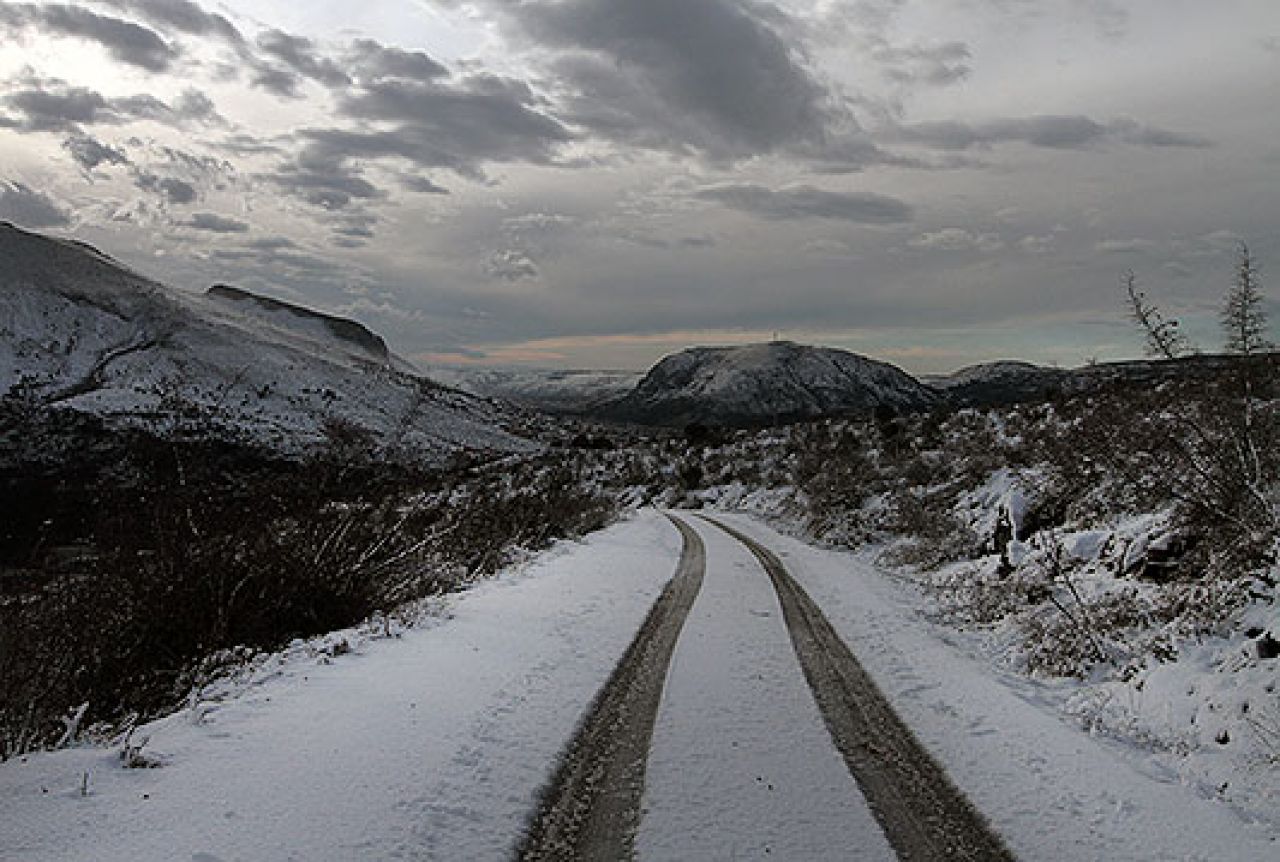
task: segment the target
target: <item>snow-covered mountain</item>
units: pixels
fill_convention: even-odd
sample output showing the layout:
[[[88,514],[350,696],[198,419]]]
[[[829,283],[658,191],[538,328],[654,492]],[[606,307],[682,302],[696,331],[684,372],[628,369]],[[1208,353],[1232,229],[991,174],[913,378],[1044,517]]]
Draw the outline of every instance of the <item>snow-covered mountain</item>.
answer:
[[[666,357],[653,367],[633,391],[600,411],[609,418],[646,424],[680,425],[694,422],[743,426],[828,416],[866,413],[884,405],[901,411],[925,408],[939,400],[939,395],[896,366],[837,349],[807,346],[782,341],[733,347],[694,348]]]
[[[928,375],[921,378],[923,382],[940,392],[946,401],[961,406],[1004,404],[1035,399],[1065,387],[1074,375],[1072,371],[1035,365],[1027,362],[1007,360],[969,366],[947,375]]]
[[[204,296],[174,290],[142,276],[82,242],[45,237],[0,222],[0,395],[15,395],[41,405],[68,408],[157,429],[232,433],[288,450],[318,439],[334,420],[365,428],[383,440],[437,459],[460,449],[514,451],[533,446],[501,428],[508,415],[495,403],[444,387],[405,371],[379,338],[361,324],[223,289]]]
[[[634,388],[643,375],[641,371],[603,371],[486,367],[432,366],[423,370],[432,379],[479,396],[502,399],[523,406],[551,413],[572,414],[588,413],[603,404],[621,397]]]

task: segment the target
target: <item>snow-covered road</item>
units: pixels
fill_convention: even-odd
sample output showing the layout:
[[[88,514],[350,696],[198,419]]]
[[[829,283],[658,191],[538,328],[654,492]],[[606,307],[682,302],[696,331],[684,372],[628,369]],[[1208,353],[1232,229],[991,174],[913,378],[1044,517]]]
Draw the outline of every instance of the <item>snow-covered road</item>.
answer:
[[[636,845],[640,860],[742,859],[829,860],[891,860],[896,858],[829,736],[792,647],[777,598],[764,571],[743,545],[705,523],[693,522],[707,547],[707,568],[703,586],[678,643],[654,733],[646,780],[644,810]]]
[[[681,537],[659,513],[644,512],[581,543],[564,543],[533,561],[448,601],[448,613],[395,639],[344,636],[355,650],[331,659],[302,644],[261,666],[253,682],[141,730],[160,769],[123,769],[115,752],[91,747],[35,755],[0,765],[0,859],[39,862],[232,862],[236,860],[499,860],[511,857],[562,750],[676,569]],[[1280,857],[1275,837],[1239,821],[1229,809],[1182,786],[1132,750],[1084,734],[1037,700],[1031,685],[998,677],[919,615],[920,597],[878,572],[865,556],[814,550],[743,515],[726,521],[771,549],[812,598],[913,731],[1024,860],[1273,860]],[[802,675],[768,577],[741,544],[700,521],[708,562],[702,586],[677,645],[654,729],[637,847],[639,859],[891,859],[893,855],[836,750]]]

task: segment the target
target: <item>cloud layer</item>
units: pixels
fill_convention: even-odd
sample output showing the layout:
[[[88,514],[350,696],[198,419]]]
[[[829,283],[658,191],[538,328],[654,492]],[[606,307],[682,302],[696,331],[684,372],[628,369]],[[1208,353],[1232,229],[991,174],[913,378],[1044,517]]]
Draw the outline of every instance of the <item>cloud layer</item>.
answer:
[[[915,357],[937,332],[1009,325],[1009,335],[949,336],[957,360],[1008,350],[1063,361],[1126,350],[1112,327],[1116,261],[1173,277],[1176,309],[1202,310],[1228,248],[1204,237],[1246,235],[1264,262],[1280,241],[1266,226],[1280,220],[1280,205],[1263,192],[1280,154],[1259,110],[1280,83],[1280,15],[1265,0],[1229,0],[1214,10],[1143,0],[1134,3],[1000,0],[649,0],[442,0],[429,6],[370,0],[359,9],[230,0],[94,0],[78,3],[0,1],[0,35],[15,49],[0,57],[0,217],[40,228],[71,228],[185,285],[207,279],[242,283],[322,307],[358,311],[411,352],[499,357],[530,356],[574,364],[644,363],[690,327],[734,337],[782,328],[873,351],[911,340]],[[1241,46],[1210,64],[1196,61],[1208,43]],[[1062,320],[1091,321],[1066,340]],[[599,351],[635,348],[615,361]]]

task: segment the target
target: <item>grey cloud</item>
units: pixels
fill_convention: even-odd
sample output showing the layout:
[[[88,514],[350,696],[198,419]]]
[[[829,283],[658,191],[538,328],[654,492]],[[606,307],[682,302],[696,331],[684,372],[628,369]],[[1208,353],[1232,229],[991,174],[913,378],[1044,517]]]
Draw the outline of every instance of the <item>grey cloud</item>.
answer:
[[[285,274],[305,274],[309,276],[331,276],[335,269],[333,263],[322,258],[302,252],[276,249],[266,249],[244,248],[242,249],[216,249],[210,252],[210,258],[221,262],[255,264],[273,276],[278,277],[283,269]]]
[[[1139,124],[1129,119],[1120,119],[1104,125],[1084,115],[1038,115],[1027,117],[995,119],[979,123],[949,122],[931,122],[908,125],[898,128],[898,135],[905,141],[937,149],[956,151],[989,146],[1006,142],[1021,142],[1037,147],[1053,149],[1083,149],[1109,142],[1118,142],[1145,147],[1207,147],[1211,143],[1205,139]]]
[[[178,204],[188,204],[194,202],[198,196],[195,186],[188,182],[174,177],[162,176],[146,171],[138,171],[134,178],[134,184],[140,189],[156,194],[169,203]]]
[[[284,249],[296,248],[297,244],[292,240],[286,237],[276,236],[272,237],[261,237],[250,241],[244,244],[249,248],[261,251],[278,251]]]
[[[0,220],[10,221],[28,228],[44,228],[69,225],[70,219],[67,213],[46,195],[16,181],[6,182],[0,180]]]
[[[217,36],[234,45],[243,44],[243,38],[238,29],[224,16],[207,12],[195,3],[188,0],[96,0],[102,4],[135,15],[155,26],[194,35]]]
[[[361,129],[321,128],[300,130],[296,136],[304,142],[303,149],[266,177],[282,189],[312,204],[338,210],[357,200],[370,200],[386,194],[364,178],[359,160],[401,159],[418,168],[446,168],[477,179],[485,162],[553,163],[557,147],[573,138],[568,130],[553,118],[534,109],[537,97],[526,83],[491,76],[475,76],[453,83],[379,79],[339,100],[340,114],[361,124]],[[403,181],[417,191],[438,192],[443,190],[430,181],[417,178]],[[391,128],[367,128],[374,123],[389,123]]]
[[[313,205],[332,210],[344,208],[354,200],[372,200],[385,194],[360,175],[360,168],[348,165],[348,157],[359,154],[312,145],[304,148],[300,154],[265,177],[288,193],[300,198]]]
[[[445,195],[450,194],[449,190],[428,178],[414,174],[401,174],[400,183],[402,187],[409,191],[426,194]]]
[[[886,77],[898,83],[907,85],[923,83],[935,86],[945,86],[966,78],[972,72],[969,62],[971,55],[968,46],[962,42],[953,41],[931,46],[918,45],[894,46],[885,43],[873,51],[873,58],[883,65]]]
[[[539,275],[539,270],[535,262],[525,250],[519,249],[503,249],[492,252],[485,265],[485,270],[492,278],[513,282],[536,279]]]
[[[227,122],[219,113],[215,104],[211,98],[203,92],[194,88],[188,88],[179,95],[173,106],[173,112],[180,117],[209,125],[226,126]]]
[[[800,62],[767,19],[784,15],[777,8],[762,16],[763,7],[729,0],[653,0],[644,4],[621,0],[565,0],[556,3],[530,2],[506,8],[523,32],[553,49],[568,52],[553,68],[565,92],[566,118],[603,137],[633,145],[681,151],[690,149],[715,157],[745,157],[820,138],[828,126],[827,91]]]
[[[111,99],[92,89],[72,85],[57,79],[44,79],[29,74],[6,82],[8,92],[0,98],[0,104],[11,113],[7,116],[0,116],[0,124],[28,131],[79,132],[81,127],[97,125],[119,125],[142,120],[150,120],[170,125],[182,125],[191,120],[212,124],[221,120],[208,97],[193,89],[186,90],[172,108],[149,93]]]
[[[3,98],[4,107],[17,113],[17,118],[9,117],[3,122],[7,125],[29,131],[62,131],[81,125],[121,123],[124,119],[101,94],[83,87],[71,87],[59,82],[43,82],[27,79],[25,88],[11,90]]]
[[[267,139],[263,139],[246,133],[240,132],[226,137],[212,143],[213,148],[236,155],[257,155],[283,152],[281,146],[277,143]]]
[[[914,248],[930,251],[953,252],[971,251],[994,252],[1005,248],[1005,243],[997,233],[980,233],[961,228],[949,227],[934,231],[924,233],[908,241],[908,245]]]
[[[260,65],[255,68],[254,74],[251,79],[251,84],[283,98],[300,98],[299,88],[301,84],[300,77],[288,71],[275,67],[264,65]]]
[[[247,233],[250,226],[245,222],[211,213],[197,213],[192,215],[190,219],[179,223],[183,226],[202,231],[224,234],[237,233]]]
[[[423,52],[413,52],[386,46],[370,39],[357,39],[349,46],[347,60],[357,77],[366,80],[394,78],[416,81],[425,81],[449,76],[447,68]]]
[[[829,219],[868,224],[890,224],[911,221],[912,209],[908,204],[895,198],[873,193],[827,191],[808,186],[797,186],[776,190],[753,184],[726,184],[701,189],[695,194],[699,199],[717,202],[727,207],[772,220],[792,220],[814,218]]]
[[[103,164],[126,165],[131,162],[123,150],[108,145],[90,136],[83,134],[76,134],[64,140],[63,146],[79,166],[88,172]]]
[[[0,5],[0,25],[13,32],[35,29],[63,36],[83,39],[100,44],[115,60],[153,72],[166,71],[177,57],[177,52],[154,31],[132,22],[97,14],[81,7],[64,4],[42,4],[19,3]]]
[[[324,56],[311,40],[274,29],[260,34],[257,39],[257,46],[262,52],[283,64],[297,74],[330,87],[344,87],[351,84],[351,79],[334,61]]]
[[[328,135],[334,142],[342,136],[348,146],[374,154],[398,155],[421,166],[448,167],[466,173],[485,161],[524,161],[544,164],[553,161],[556,147],[573,139],[571,133],[553,117],[536,109],[537,97],[526,83],[490,75],[477,75],[450,85],[387,79],[376,81],[340,100],[341,114],[357,121],[379,121],[399,124],[396,129],[386,132]]]
[[[333,233],[336,237],[343,238],[352,243],[363,244],[365,240],[373,238],[374,234],[373,228],[377,223],[377,217],[367,212],[356,211],[343,213],[336,221],[333,227]]]

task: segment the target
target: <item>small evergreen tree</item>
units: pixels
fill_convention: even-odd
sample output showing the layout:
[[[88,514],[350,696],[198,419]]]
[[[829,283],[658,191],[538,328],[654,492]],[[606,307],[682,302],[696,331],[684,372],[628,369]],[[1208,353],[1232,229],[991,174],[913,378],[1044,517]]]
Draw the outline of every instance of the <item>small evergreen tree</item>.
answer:
[[[1235,271],[1234,283],[1225,296],[1220,318],[1225,334],[1225,350],[1250,358],[1272,347],[1266,337],[1268,322],[1264,306],[1258,270],[1246,243],[1241,243]]]

